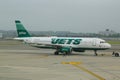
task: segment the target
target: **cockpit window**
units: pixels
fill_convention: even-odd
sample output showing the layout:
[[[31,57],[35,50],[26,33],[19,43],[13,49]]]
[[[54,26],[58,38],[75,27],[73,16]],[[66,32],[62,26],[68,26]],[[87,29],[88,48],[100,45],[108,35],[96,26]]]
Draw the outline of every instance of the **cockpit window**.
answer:
[[[100,43],[107,43],[104,41],[100,41]]]

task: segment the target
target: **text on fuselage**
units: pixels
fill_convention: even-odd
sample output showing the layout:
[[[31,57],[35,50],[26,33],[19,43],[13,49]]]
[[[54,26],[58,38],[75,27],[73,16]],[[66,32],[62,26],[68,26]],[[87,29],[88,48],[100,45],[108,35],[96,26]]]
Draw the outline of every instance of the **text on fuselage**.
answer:
[[[55,38],[52,38],[52,39],[51,43],[54,44],[72,44],[76,45],[80,44],[80,43],[82,39],[65,39],[59,38],[61,39],[57,38],[59,39]]]

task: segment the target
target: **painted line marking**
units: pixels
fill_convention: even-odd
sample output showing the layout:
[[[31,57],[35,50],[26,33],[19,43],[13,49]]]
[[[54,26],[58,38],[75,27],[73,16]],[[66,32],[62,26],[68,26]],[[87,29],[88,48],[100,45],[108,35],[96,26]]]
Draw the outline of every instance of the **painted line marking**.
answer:
[[[98,75],[87,69],[81,66],[78,65],[82,63],[80,62],[62,62],[62,64],[70,64],[86,72],[94,76],[100,80],[106,80],[104,78]]]
[[[62,64],[72,64],[70,65],[77,64],[81,64],[81,62],[62,62]]]

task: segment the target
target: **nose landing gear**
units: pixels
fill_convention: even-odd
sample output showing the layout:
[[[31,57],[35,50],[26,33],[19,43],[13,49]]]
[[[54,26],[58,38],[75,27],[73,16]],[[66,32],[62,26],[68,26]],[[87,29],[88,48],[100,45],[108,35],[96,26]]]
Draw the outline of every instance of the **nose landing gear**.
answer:
[[[94,50],[95,56],[98,56],[97,51],[98,50]]]

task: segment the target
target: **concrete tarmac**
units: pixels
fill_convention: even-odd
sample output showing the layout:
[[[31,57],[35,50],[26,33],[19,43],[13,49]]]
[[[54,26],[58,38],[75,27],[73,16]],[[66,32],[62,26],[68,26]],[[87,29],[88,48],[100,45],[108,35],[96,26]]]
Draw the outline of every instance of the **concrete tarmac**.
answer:
[[[99,56],[94,56],[94,52],[92,51],[87,51],[84,53],[77,53],[75,52],[71,55],[66,56],[60,55],[56,56],[53,54],[55,50],[43,49],[41,49],[28,46],[30,45],[24,44],[23,44],[20,42],[8,40],[9,41],[0,41],[0,80],[120,80],[120,57],[115,57],[111,55],[114,48],[116,49],[115,47],[110,50],[102,51],[98,51]],[[118,46],[119,49],[120,45],[116,45]]]

